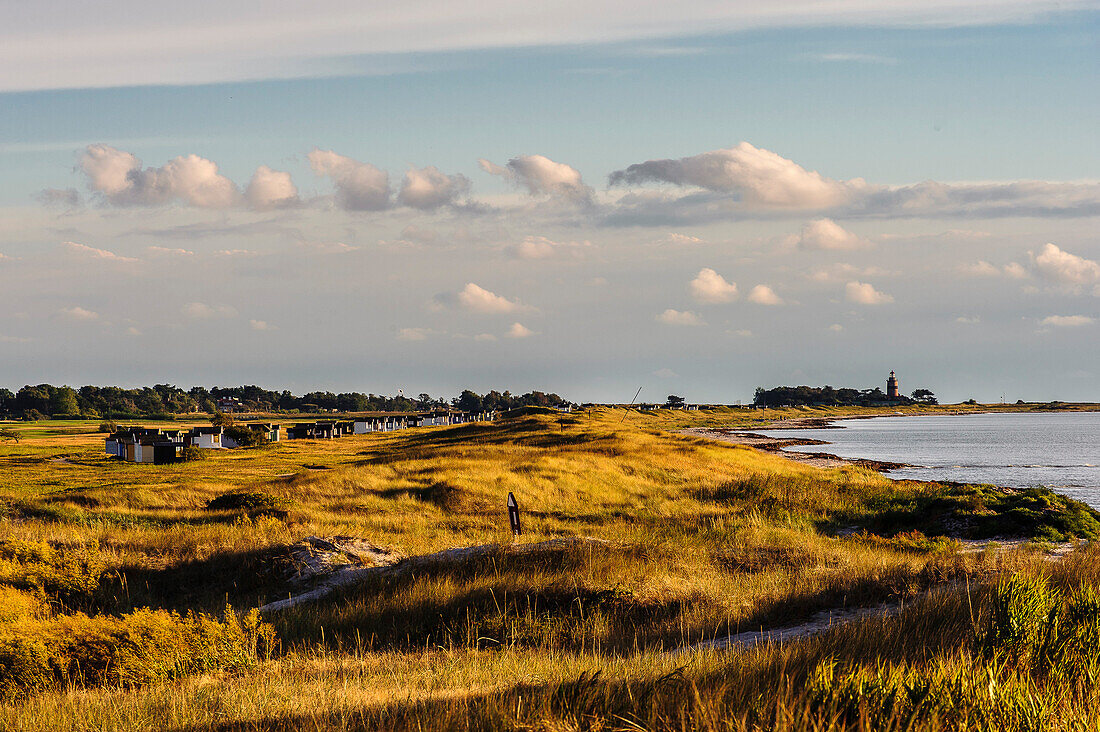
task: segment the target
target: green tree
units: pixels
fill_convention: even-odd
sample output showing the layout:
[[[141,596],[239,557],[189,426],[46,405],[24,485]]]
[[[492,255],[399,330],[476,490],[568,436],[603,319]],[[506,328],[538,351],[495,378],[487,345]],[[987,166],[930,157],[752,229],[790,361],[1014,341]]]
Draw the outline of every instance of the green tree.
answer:
[[[78,415],[80,412],[76,392],[71,388],[67,386],[61,386],[52,391],[49,402],[49,412],[51,416],[56,415]]]

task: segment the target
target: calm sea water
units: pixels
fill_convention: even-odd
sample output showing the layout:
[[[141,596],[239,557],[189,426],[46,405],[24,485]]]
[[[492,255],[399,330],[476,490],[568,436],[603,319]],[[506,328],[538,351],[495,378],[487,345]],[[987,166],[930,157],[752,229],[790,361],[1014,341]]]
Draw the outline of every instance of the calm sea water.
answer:
[[[875,459],[918,466],[887,472],[891,477],[924,480],[947,480],[1017,487],[1045,486],[1100,509],[1100,412],[1014,413],[939,416],[889,417],[835,422],[842,429],[812,429],[765,431],[770,436],[784,438],[800,437],[827,441],[829,445],[792,447],[787,449],[808,452],[828,452],[842,457]]]

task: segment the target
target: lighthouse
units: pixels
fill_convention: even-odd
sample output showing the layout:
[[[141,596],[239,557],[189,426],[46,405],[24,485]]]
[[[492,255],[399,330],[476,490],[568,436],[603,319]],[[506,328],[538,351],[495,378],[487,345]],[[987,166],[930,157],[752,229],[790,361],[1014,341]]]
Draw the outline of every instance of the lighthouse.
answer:
[[[891,371],[887,382],[887,398],[900,398],[899,384],[894,371]]]

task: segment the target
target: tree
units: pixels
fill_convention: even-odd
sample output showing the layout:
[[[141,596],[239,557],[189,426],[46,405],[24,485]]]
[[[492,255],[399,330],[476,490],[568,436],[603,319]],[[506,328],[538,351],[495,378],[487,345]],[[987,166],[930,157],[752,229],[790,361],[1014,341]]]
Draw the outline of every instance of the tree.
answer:
[[[225,428],[232,427],[235,423],[233,416],[230,414],[219,411],[214,413],[211,419],[212,426]]]
[[[482,411],[482,407],[483,401],[481,396],[470,390],[463,390],[460,396],[454,400],[454,406],[458,409],[467,412],[478,412]]]
[[[0,439],[13,440],[17,443],[19,442],[20,438],[19,434],[15,430],[9,429],[0,429]]]
[[[913,391],[911,396],[913,400],[927,404],[939,404],[934,394],[931,390],[924,388],[920,388]]]
[[[685,402],[684,398],[676,395],[669,395],[667,398],[666,405],[671,408],[678,408],[683,407]]]

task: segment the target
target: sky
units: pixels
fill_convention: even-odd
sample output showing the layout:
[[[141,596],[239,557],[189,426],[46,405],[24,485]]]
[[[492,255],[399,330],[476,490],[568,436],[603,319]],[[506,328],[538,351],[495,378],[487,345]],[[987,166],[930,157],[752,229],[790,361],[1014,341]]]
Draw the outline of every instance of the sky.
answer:
[[[1100,3],[984,0],[774,2],[441,2],[190,3],[0,3],[0,384],[259,385],[275,389],[452,395],[463,389],[551,390],[577,401],[660,400],[673,393],[695,402],[748,402],[757,386],[785,385],[882,386],[895,369],[904,392],[929,387],[944,401],[1100,400]]]

